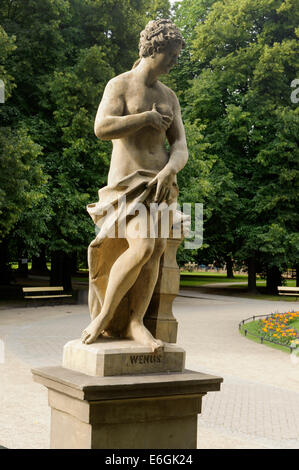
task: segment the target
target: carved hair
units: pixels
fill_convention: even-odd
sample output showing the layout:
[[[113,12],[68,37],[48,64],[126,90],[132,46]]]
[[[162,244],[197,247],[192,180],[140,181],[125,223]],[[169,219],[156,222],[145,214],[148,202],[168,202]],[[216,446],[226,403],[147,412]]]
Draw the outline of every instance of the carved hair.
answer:
[[[184,47],[185,44],[181,33],[174,23],[167,19],[160,19],[151,21],[147,24],[144,30],[140,33],[139,50],[139,55],[140,59],[135,62],[133,68],[137,66],[140,61],[142,57],[147,57],[151,56],[155,52],[162,52],[169,45],[175,43]]]

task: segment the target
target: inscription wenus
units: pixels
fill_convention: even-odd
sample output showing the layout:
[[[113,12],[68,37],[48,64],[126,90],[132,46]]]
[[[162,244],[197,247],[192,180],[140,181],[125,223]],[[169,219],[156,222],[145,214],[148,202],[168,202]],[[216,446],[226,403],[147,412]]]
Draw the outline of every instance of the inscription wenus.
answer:
[[[154,352],[148,347],[145,347],[131,340],[121,339],[121,340],[101,338],[95,343],[88,345],[82,344],[80,339],[70,341],[64,346],[63,361],[63,367],[85,373],[92,376],[105,377],[132,374],[140,374],[170,372],[183,372],[185,363],[185,351],[181,348],[173,344],[164,343],[164,349]],[[0,354],[1,352],[1,343],[0,345]]]
[[[130,361],[131,365],[138,364],[161,363],[162,356],[161,355],[153,354],[149,354],[147,355],[131,355],[130,357]]]

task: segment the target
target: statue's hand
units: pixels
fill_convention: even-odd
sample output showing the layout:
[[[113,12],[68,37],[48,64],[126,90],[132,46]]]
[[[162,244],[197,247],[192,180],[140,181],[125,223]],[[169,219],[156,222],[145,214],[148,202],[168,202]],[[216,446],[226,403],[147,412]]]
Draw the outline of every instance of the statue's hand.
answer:
[[[157,202],[159,204],[164,201],[167,201],[168,197],[169,197],[172,186],[175,180],[175,175],[164,168],[155,176],[155,178],[149,182],[147,186],[150,188],[156,185],[156,191],[154,199],[154,202]]]
[[[149,123],[151,126],[159,131],[165,131],[169,128],[171,124],[173,119],[172,117],[167,115],[163,115],[158,111],[156,107],[156,103],[154,103],[153,106],[152,110],[147,112],[148,113]]]

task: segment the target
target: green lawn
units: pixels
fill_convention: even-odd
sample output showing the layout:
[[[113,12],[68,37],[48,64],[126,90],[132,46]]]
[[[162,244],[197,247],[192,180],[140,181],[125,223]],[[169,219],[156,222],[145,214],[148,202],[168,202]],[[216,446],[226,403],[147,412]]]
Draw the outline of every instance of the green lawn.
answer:
[[[247,275],[240,275],[236,276],[232,279],[227,278],[225,274],[208,273],[204,272],[198,273],[193,273],[181,271],[180,276],[181,278],[180,282],[181,286],[192,287],[200,286],[205,284],[218,283],[237,282],[235,283],[242,282],[247,282]]]
[[[248,277],[247,274],[241,275],[235,275],[233,279],[228,279],[226,275],[227,274],[219,273],[202,271],[196,272],[180,271],[181,275],[193,277],[204,277],[213,278],[217,279],[217,283],[222,281],[218,281],[218,279],[226,279],[229,281],[233,281],[234,279],[239,280],[247,280]]]
[[[285,286],[290,287],[296,287],[296,280],[294,279],[287,279],[285,283]],[[262,287],[262,286],[266,287],[266,280],[258,279],[257,282],[257,286]],[[237,284],[236,286],[230,286],[233,288],[238,288]]]
[[[11,262],[10,265],[11,268],[17,270],[18,268],[18,262]],[[29,271],[32,267],[32,263],[30,260],[28,263],[28,269]],[[51,268],[51,263],[49,262],[45,264],[47,265],[47,267],[49,270],[50,272]]]
[[[225,274],[208,273],[204,272],[192,273],[183,271],[179,274],[181,274],[181,280],[180,282],[181,286],[191,287],[202,286],[206,284],[219,283],[235,283],[236,285],[230,287],[238,289],[240,282],[247,282],[249,276],[245,275],[236,275],[233,279],[227,278]],[[257,277],[257,286],[266,286],[266,280]],[[286,286],[296,286],[296,279],[289,280],[289,278],[286,282]]]

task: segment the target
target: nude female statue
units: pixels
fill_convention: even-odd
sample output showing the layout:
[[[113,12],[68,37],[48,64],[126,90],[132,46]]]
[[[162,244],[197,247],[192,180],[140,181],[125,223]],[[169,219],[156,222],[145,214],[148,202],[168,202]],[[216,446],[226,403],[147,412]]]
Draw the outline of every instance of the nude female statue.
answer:
[[[134,64],[133,69],[110,80],[105,89],[95,120],[95,133],[98,138],[104,140],[112,140],[113,148],[107,187],[99,191],[100,202],[109,202],[127,188],[128,192],[135,201],[142,194],[143,202],[169,203],[177,198],[176,174],[185,166],[188,156],[185,134],[178,100],[174,92],[158,80],[159,76],[167,73],[176,62],[184,44],[181,34],[174,24],[169,20],[149,21],[145,29],[140,35],[139,51],[140,59]],[[88,344],[93,342],[101,335],[116,335],[133,339],[156,350],[164,346],[161,340],[155,339],[143,324],[143,319],[153,293],[158,276],[160,259],[165,249],[167,238],[131,237],[130,230],[135,230],[136,217],[127,217],[126,222],[127,234],[125,239],[106,238],[100,234],[90,245],[88,252],[90,276],[89,304],[92,321],[82,334],[82,342]],[[128,314],[124,319],[122,301],[126,295],[129,299]],[[92,204],[88,210],[96,222],[97,216],[92,213],[96,204]],[[170,146],[170,151],[166,152],[165,143],[166,137]],[[147,218],[151,217],[148,211]]]

